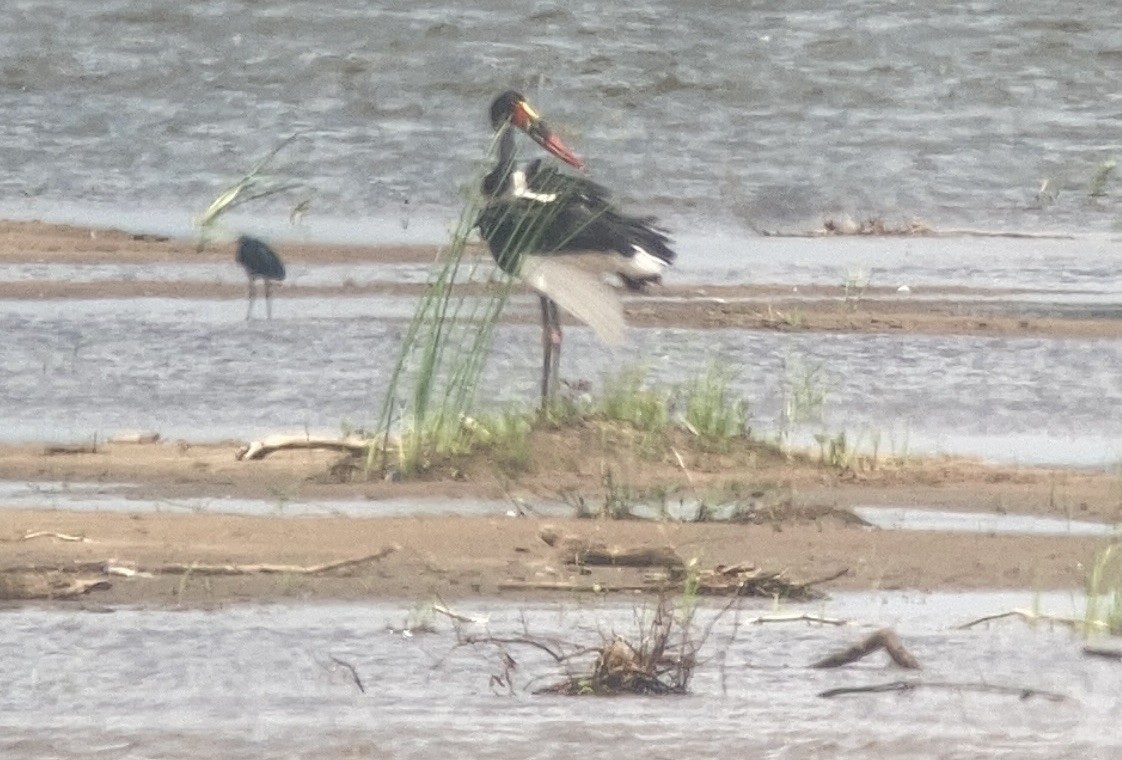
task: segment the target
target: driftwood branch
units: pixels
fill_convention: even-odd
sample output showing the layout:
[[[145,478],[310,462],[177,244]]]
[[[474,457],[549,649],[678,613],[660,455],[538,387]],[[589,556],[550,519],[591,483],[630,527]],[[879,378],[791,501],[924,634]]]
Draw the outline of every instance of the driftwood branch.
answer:
[[[27,541],[39,538],[54,538],[62,541],[91,543],[92,541],[84,536],[67,534],[51,531],[29,531],[19,538],[18,541]]]
[[[884,628],[877,631],[860,641],[844,649],[827,656],[811,665],[812,668],[835,668],[855,662],[882,648],[888,653],[894,664],[904,669],[919,669],[920,665],[913,655],[904,647],[898,636],[892,629]]]
[[[310,566],[275,564],[244,564],[169,563],[157,565],[128,568],[114,562],[83,562],[57,567],[29,566],[11,567],[0,570],[0,578],[6,575],[32,574],[45,572],[64,573],[79,573],[92,572],[128,576],[180,575],[186,574],[197,575],[230,576],[260,574],[283,574],[314,575],[338,571],[355,566],[380,560],[400,549],[397,545],[387,545],[378,551],[364,556]]]
[[[368,451],[371,444],[367,439],[354,437],[344,439],[302,435],[271,435],[259,441],[254,441],[238,450],[234,457],[238,460],[260,460],[277,451],[292,449],[316,449],[338,451],[358,456],[364,456]]]
[[[928,688],[987,693],[1015,696],[1022,700],[1038,697],[1054,702],[1062,702],[1070,699],[1064,694],[1027,687],[1006,686],[982,683],[931,682],[924,681],[897,681],[888,683],[854,687],[843,687],[826,690],[817,695],[823,698],[830,698],[838,696],[875,693],[912,691],[921,688]]]

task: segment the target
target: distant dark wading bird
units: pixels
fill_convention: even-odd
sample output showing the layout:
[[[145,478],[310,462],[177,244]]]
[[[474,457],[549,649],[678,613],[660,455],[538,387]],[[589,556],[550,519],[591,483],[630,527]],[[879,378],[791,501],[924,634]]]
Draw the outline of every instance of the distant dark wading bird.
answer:
[[[558,306],[590,326],[606,344],[621,344],[625,329],[622,305],[614,289],[603,281],[604,274],[616,275],[629,290],[641,290],[648,283],[657,282],[676,257],[666,233],[654,226],[654,218],[624,215],[613,205],[609,189],[585,178],[564,173],[538,159],[520,163],[515,161],[515,129],[521,130],[548,152],[581,171],[586,165],[549,129],[543,120],[519,93],[507,90],[492,102],[490,112],[492,127],[498,133],[499,149],[497,165],[481,182],[486,204],[475,224],[499,266],[534,289],[540,295],[543,336],[542,404],[546,408],[557,387],[562,334]]]
[[[263,279],[265,296],[267,318],[271,319],[270,285],[272,281],[283,281],[287,275],[282,261],[273,249],[261,240],[243,235],[238,238],[236,261],[245,269],[248,279],[248,304],[246,320],[251,319],[255,292],[255,279]]]

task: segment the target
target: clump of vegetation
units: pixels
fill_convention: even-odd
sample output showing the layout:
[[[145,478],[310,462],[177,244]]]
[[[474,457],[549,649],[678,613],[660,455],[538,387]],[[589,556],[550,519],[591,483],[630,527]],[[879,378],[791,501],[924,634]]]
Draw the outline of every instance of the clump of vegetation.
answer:
[[[564,672],[560,680],[536,689],[532,693],[574,696],[652,695],[686,694],[698,661],[698,654],[716,621],[735,605],[735,600],[720,611],[701,629],[695,621],[696,608],[695,599],[688,591],[676,602],[666,597],[660,598],[652,613],[640,613],[637,623],[638,635],[632,638],[608,632],[597,646],[537,636],[528,631],[516,636],[466,635],[459,631],[457,646],[490,646],[499,649],[501,671],[491,676],[491,687],[502,687],[512,693],[516,690],[514,675],[520,666],[513,653],[516,646],[546,653]]]
[[[690,630],[696,607],[690,602],[675,610],[669,600],[661,599],[651,619],[634,644],[623,636],[613,636],[598,649],[590,671],[585,673],[570,673],[557,683],[539,689],[536,693],[560,694],[573,696],[634,694],[641,695],[686,694],[696,665],[700,642],[691,641]]]
[[[735,378],[735,371],[719,362],[712,362],[705,372],[686,385],[681,394],[686,428],[697,437],[702,448],[711,451],[726,451],[733,438],[747,435],[748,406],[744,399],[736,397],[732,390],[732,382]]]
[[[378,428],[387,442],[392,429],[398,430],[396,469],[405,474],[415,473],[436,457],[464,453],[479,436],[465,420],[473,418],[475,396],[497,320],[509,296],[513,279],[473,256],[467,256],[468,242],[483,206],[477,192],[470,190],[449,244],[441,250],[423,294],[403,338],[382,406]],[[454,286],[463,281],[484,281],[492,285],[486,297],[470,298]],[[388,446],[371,449],[366,469],[387,468]],[[478,176],[472,187],[478,187]]]
[[[671,393],[664,390],[651,389],[646,386],[646,367],[633,366],[607,378],[595,410],[607,420],[622,422],[644,432],[661,432],[669,424]]]

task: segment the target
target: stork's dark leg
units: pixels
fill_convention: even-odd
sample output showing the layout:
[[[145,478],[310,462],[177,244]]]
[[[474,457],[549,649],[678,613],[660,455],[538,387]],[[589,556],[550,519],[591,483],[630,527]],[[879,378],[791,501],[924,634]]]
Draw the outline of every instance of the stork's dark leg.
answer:
[[[249,276],[248,281],[248,303],[246,317],[247,321],[251,320],[253,304],[255,297],[255,291],[254,278]]]
[[[562,338],[561,326],[558,307],[556,303],[546,297],[541,297],[543,336],[542,335],[543,346],[542,407],[543,411],[548,410],[557,390],[559,382],[559,367]]]
[[[266,278],[264,281],[264,287],[267,319],[271,320],[270,280]]]

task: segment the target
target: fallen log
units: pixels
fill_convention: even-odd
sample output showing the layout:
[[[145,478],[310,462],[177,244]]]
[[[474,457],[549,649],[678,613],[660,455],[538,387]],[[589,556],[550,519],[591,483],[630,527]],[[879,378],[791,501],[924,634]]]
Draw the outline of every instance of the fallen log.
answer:
[[[89,444],[55,444],[44,446],[44,454],[48,456],[61,455],[96,454],[100,452],[96,443]]]
[[[920,665],[916,659],[903,645],[897,634],[891,629],[885,628],[876,631],[864,639],[844,649],[829,655],[812,664],[811,668],[834,668],[853,663],[883,648],[889,655],[894,664],[904,669],[919,669]]]
[[[1122,640],[1116,639],[1085,644],[1082,648],[1082,652],[1084,655],[1120,661],[1122,661]]]
[[[316,449],[338,451],[358,456],[365,456],[373,444],[369,439],[353,437],[343,439],[303,435],[271,435],[259,441],[254,441],[240,448],[235,455],[236,460],[259,460],[278,451],[296,449]]]
[[[612,546],[578,537],[559,534],[555,529],[546,526],[539,533],[539,537],[548,545],[558,549],[563,561],[567,564],[580,565],[684,568],[685,563],[672,546],[650,546],[624,547]]]
[[[155,431],[124,431],[113,435],[107,439],[107,443],[118,444],[147,444],[158,443],[161,437],[159,433]]]
[[[103,579],[76,578],[70,575],[57,572],[30,572],[26,573],[5,573],[0,576],[0,600],[9,601],[17,600],[62,599],[69,599],[88,594],[94,591],[110,589],[112,584]]]

